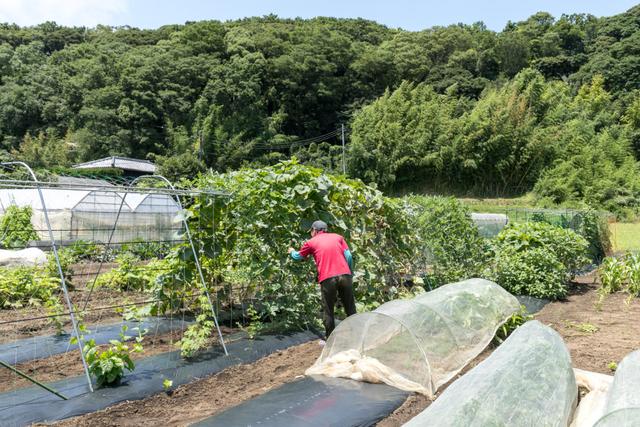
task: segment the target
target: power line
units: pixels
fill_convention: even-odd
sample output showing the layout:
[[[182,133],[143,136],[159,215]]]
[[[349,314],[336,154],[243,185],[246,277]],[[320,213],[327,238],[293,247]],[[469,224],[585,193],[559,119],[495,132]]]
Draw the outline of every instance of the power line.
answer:
[[[337,128],[336,130],[325,134],[310,138],[294,141],[283,143],[271,144],[262,142],[254,144],[252,148],[260,150],[274,150],[290,148],[305,146],[310,145],[314,143],[323,142],[329,139],[337,137],[340,132]]]

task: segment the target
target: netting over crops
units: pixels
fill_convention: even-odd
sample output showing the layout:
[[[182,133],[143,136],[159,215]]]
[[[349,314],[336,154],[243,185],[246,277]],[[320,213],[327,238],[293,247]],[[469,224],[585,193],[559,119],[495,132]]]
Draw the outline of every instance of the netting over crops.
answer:
[[[537,321],[530,321],[518,329],[496,350],[484,361],[448,387],[437,400],[404,426],[567,426],[570,420],[576,404],[578,391],[568,351],[561,337],[553,330]]]
[[[357,314],[346,319],[331,334],[318,361],[306,373],[345,377],[376,382],[385,382],[396,387],[431,395],[481,352],[492,339],[498,327],[520,307],[517,299],[495,283],[481,279],[471,279],[461,282],[449,284],[409,300],[396,300],[384,304],[372,312]]]
[[[617,368],[613,382],[609,390],[605,411],[605,415],[594,425],[597,427],[610,427],[614,426],[619,427],[636,426],[640,425],[640,349],[626,356]]]

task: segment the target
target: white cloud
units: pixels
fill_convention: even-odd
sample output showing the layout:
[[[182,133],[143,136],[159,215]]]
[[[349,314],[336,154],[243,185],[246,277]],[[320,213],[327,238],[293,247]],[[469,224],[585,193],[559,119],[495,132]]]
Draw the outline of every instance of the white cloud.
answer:
[[[71,25],[92,27],[98,24],[112,25],[116,19],[127,13],[130,0],[0,0],[0,22],[15,23],[21,25],[35,25],[47,21],[54,21],[62,25]]]

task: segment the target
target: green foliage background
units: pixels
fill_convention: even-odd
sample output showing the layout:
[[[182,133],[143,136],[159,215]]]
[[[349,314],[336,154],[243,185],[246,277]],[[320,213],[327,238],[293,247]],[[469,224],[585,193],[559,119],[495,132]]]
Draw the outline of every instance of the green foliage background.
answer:
[[[351,126],[349,166],[351,176],[378,183],[383,190],[401,191],[426,189],[489,195],[519,194],[532,190],[544,202],[605,208],[626,216],[639,208],[638,156],[640,151],[640,64],[636,47],[640,22],[640,5],[622,14],[601,19],[584,13],[554,17],[542,11],[521,22],[509,22],[501,32],[490,31],[481,23],[432,28],[411,32],[360,19],[281,19],[272,15],[226,22],[202,21],[147,30],[125,27],[70,28],[48,22],[32,27],[0,24],[0,157],[17,157],[41,168],[60,167],[110,154],[155,159],[170,178],[190,177],[209,168],[224,172],[245,165],[272,165],[295,154],[301,161],[333,171],[340,170],[340,148],[335,136],[302,148],[282,149],[282,144],[331,132],[343,123]]]

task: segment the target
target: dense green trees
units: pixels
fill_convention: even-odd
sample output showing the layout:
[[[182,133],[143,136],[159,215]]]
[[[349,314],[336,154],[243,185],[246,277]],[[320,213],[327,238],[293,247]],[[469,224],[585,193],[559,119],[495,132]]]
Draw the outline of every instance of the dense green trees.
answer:
[[[280,19],[273,15],[226,22],[202,21],[147,30],[125,27],[68,28],[49,22],[33,27],[0,24],[0,148],[2,157],[15,156],[45,168],[115,154],[156,159],[169,175],[191,174],[209,167],[222,171],[250,163],[271,164],[294,154],[303,161],[334,170],[341,168],[336,138],[332,137],[306,148],[282,149],[289,142],[331,132],[341,123],[353,125],[349,162],[350,173],[390,189],[423,188],[503,194],[525,192],[535,187],[540,196],[556,202],[581,201],[608,206],[635,206],[635,168],[640,150],[640,76],[639,45],[640,5],[621,15],[598,19],[589,15],[564,15],[557,19],[542,11],[497,33],[480,23],[431,28],[415,32],[393,29],[363,19]],[[597,173],[574,170],[585,162],[600,172],[599,162],[619,176],[598,172],[611,184],[588,183]],[[623,190],[609,191],[616,182]]]

